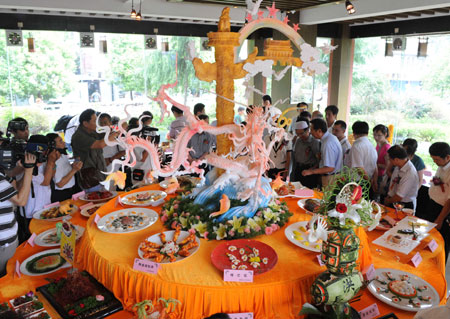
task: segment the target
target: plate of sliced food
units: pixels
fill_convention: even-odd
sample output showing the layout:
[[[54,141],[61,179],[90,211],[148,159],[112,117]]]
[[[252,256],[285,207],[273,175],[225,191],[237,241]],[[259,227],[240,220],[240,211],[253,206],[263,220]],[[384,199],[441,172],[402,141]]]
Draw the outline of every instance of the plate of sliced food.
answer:
[[[63,203],[65,204],[60,204],[52,207],[43,209],[38,211],[33,214],[33,218],[39,220],[53,221],[57,221],[61,220],[65,217],[73,214],[78,211],[78,207],[76,205],[69,203]]]
[[[87,193],[80,197],[80,199],[84,201],[97,202],[102,202],[107,201],[117,196],[117,192],[104,190],[105,191],[99,191],[91,192]]]
[[[297,202],[298,206],[303,209],[308,213],[314,214],[316,211],[320,206],[320,200],[318,199],[312,198],[310,199],[302,199]]]
[[[85,207],[80,211],[81,215],[85,217],[89,217],[95,213],[102,205],[103,207],[103,203],[99,203],[101,204],[96,204]]]
[[[124,209],[113,212],[101,217],[97,224],[98,228],[102,231],[110,233],[127,233],[139,231],[148,227],[154,224],[158,219],[158,214],[154,211],[150,209],[140,208],[131,208],[127,209]]]
[[[139,245],[138,252],[140,258],[150,260],[157,263],[171,263],[186,259],[194,254],[199,249],[200,241],[195,235],[195,234],[180,230],[180,227],[175,230],[167,231],[155,234],[146,239]]]
[[[60,233],[58,237],[58,233],[57,228],[52,228],[37,235],[34,241],[35,244],[39,246],[47,247],[60,246],[61,235]],[[85,229],[81,226],[77,225],[74,225],[76,232],[76,240],[77,240],[82,237],[83,234]]]
[[[439,295],[433,286],[421,278],[410,273],[395,269],[380,268],[375,270],[375,279],[370,282],[368,286],[369,290],[376,298],[389,305],[404,310],[414,312],[436,306],[438,306],[440,301]]]
[[[322,240],[320,239],[314,242],[309,242],[308,237],[310,229],[309,228],[309,221],[302,221],[289,225],[285,230],[285,235],[288,240],[295,245],[310,251],[317,252],[321,252],[322,248]]]
[[[56,249],[46,250],[35,254],[29,257],[21,263],[20,268],[21,273],[25,275],[34,276],[38,276],[51,273],[56,271],[62,268],[67,268],[72,266],[64,260],[60,255],[60,249],[58,248]]]
[[[124,196],[120,198],[122,204],[126,205],[135,206],[157,206],[163,203],[165,198],[168,197],[166,193],[162,191],[151,190],[149,191],[144,191],[132,193]]]
[[[257,275],[262,274],[271,270],[277,264],[278,258],[277,254],[273,248],[262,242],[256,240],[242,239],[226,241],[216,247],[211,254],[211,261],[216,268],[222,271],[226,269],[251,270]]]

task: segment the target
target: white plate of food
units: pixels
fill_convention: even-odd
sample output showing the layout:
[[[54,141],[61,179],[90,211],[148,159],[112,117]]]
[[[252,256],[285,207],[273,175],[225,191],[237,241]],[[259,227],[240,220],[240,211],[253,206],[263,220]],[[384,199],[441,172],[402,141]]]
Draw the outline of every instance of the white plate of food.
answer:
[[[39,246],[45,247],[49,247],[60,246],[60,240],[57,236],[57,232],[56,228],[52,228],[37,235],[34,241],[35,244]],[[74,225],[76,229],[76,240],[77,240],[82,237],[83,234],[85,229],[84,227],[78,225]]]
[[[163,203],[167,195],[164,191],[148,190],[150,191],[144,191],[132,193],[125,196],[121,197],[121,201],[123,205],[138,206],[157,206]]]
[[[369,291],[378,299],[393,307],[408,311],[415,312],[435,306],[439,306],[440,300],[439,295],[433,286],[421,278],[410,273],[395,269],[380,268],[375,270],[375,279],[370,282],[368,286]]]
[[[32,276],[38,276],[51,273],[56,271],[62,268],[67,268],[72,266],[64,260],[60,255],[60,249],[58,248],[56,249],[46,250],[35,254],[29,257],[21,263],[20,268],[20,272],[25,275]]]
[[[80,197],[80,199],[84,201],[95,202],[104,202],[109,200],[117,196],[117,192],[104,190],[105,191],[99,191],[87,193]]]
[[[322,248],[322,240],[318,240],[317,242],[311,243],[308,240],[308,235],[309,231],[308,227],[309,221],[303,221],[299,222],[289,225],[285,230],[285,235],[288,240],[295,245],[310,251],[317,252],[321,252]]]
[[[86,207],[82,209],[81,210],[80,212],[82,216],[86,217],[90,217],[91,215],[95,214],[96,211],[102,206],[103,206],[103,203],[99,203],[101,204],[96,204],[89,206]]]
[[[303,209],[308,213],[313,214],[315,209],[320,206],[320,201],[319,199],[311,198],[309,199],[302,199],[297,202],[298,206]]]
[[[167,231],[152,235],[145,240],[139,245],[138,252],[140,258],[150,260],[159,263],[171,263],[179,261],[193,255],[199,249],[200,241],[195,235],[188,232],[178,230]]]
[[[112,233],[129,233],[139,231],[148,227],[154,224],[158,219],[158,214],[154,211],[150,209],[140,208],[129,208],[116,211],[108,214],[104,216],[98,221],[97,225],[100,230],[105,232]]]
[[[58,221],[63,219],[64,217],[72,215],[76,212],[78,211],[78,207],[76,205],[69,203],[65,203],[52,207],[43,209],[38,211],[33,214],[33,218],[39,220],[54,221]]]

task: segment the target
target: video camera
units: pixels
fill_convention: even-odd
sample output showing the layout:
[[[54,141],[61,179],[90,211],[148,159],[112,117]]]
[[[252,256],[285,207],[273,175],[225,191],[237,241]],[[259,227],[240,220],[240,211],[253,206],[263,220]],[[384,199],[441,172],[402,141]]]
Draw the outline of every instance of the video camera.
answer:
[[[37,163],[42,163],[47,161],[47,151],[49,148],[47,144],[42,141],[35,141],[30,138],[29,142],[19,139],[11,138],[11,132],[19,130],[24,130],[28,124],[22,121],[10,121],[7,128],[6,137],[0,136],[0,167],[6,170],[10,170],[13,169],[18,161],[24,163],[25,153],[30,153],[36,156],[36,162],[33,166]]]
[[[141,137],[147,139],[148,137],[150,141],[155,144],[159,144],[160,140],[160,136],[158,134],[158,129],[153,127],[147,126],[143,126],[143,128],[138,132],[134,132],[132,135]],[[129,125],[128,130],[134,129],[138,127],[139,126]]]

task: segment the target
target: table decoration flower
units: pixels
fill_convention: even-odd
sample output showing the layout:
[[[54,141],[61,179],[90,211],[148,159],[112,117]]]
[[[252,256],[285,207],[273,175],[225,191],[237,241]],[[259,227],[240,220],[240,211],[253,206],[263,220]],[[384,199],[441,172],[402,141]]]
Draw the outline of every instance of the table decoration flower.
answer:
[[[321,259],[328,269],[319,275],[311,287],[312,304],[304,304],[300,314],[313,314],[331,318],[351,318],[351,308],[348,302],[359,290],[364,283],[361,275],[356,268],[356,263],[360,241],[353,229],[359,226],[367,227],[369,231],[376,227],[381,217],[381,210],[377,203],[369,201],[370,182],[364,178],[364,172],[359,169],[350,169],[344,168],[324,190],[323,198],[315,216],[310,220],[310,232],[307,239],[312,243],[320,239],[324,240],[322,247]],[[374,214],[374,205],[377,209]]]

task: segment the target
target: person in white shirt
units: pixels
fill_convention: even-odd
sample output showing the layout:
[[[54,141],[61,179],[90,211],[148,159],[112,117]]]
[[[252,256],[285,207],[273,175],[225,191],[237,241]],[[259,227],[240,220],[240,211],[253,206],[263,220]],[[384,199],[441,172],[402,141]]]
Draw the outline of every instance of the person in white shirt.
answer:
[[[384,200],[384,205],[392,207],[395,202],[403,203],[405,208],[415,209],[416,205],[416,200],[418,189],[418,175],[413,163],[409,160],[405,149],[399,145],[395,145],[388,150],[389,159],[393,166],[395,167],[392,175],[389,187],[388,195]]]
[[[328,128],[328,132],[331,133],[332,133],[332,128],[337,119],[337,117],[339,110],[337,106],[333,105],[328,105],[325,109],[325,116]]]
[[[322,174],[322,187],[326,187],[330,183],[332,176],[339,172],[342,167],[342,149],[338,140],[336,137],[327,131],[327,125],[325,121],[321,119],[313,119],[311,122],[311,133],[313,137],[321,141],[321,146],[320,148],[321,156],[319,164],[319,168],[304,170],[302,173],[303,176],[307,176],[315,174]]]
[[[348,157],[350,151],[351,145],[346,136],[346,130],[347,126],[345,122],[341,120],[337,120],[333,126],[332,130],[332,134],[336,136],[338,139],[341,145],[343,153],[343,165],[349,167],[350,167]]]
[[[56,167],[53,178],[53,183],[51,195],[51,202],[60,202],[71,198],[73,194],[81,191],[80,187],[76,184],[75,175],[82,167],[83,163],[77,159],[71,166],[65,147],[65,144],[61,136],[55,133],[50,133],[46,135],[50,146],[55,149],[60,155],[59,159],[55,162]]]
[[[349,152],[347,161],[350,168],[359,168],[363,170],[365,174],[365,178],[371,181],[373,186],[377,184],[373,182],[376,181],[377,175],[377,167],[376,163],[377,159],[377,154],[375,149],[371,142],[368,139],[369,126],[366,122],[358,121],[352,125],[352,129],[355,140]]]
[[[445,242],[445,255],[447,260],[450,243],[450,227],[446,220],[449,216],[450,212],[450,145],[444,142],[436,142],[430,146],[429,151],[431,157],[438,167],[428,192],[429,198],[424,199],[427,203],[422,211],[417,211],[416,216],[420,217],[437,224],[436,228],[439,230]]]

